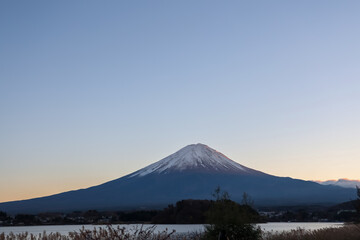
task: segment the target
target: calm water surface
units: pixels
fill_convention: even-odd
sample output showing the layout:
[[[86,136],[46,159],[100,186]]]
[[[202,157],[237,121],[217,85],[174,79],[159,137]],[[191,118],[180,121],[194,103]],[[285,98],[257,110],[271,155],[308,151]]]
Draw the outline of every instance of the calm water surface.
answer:
[[[69,232],[78,231],[84,226],[85,229],[91,229],[102,227],[107,227],[104,225],[54,225],[52,226],[27,226],[5,227],[0,227],[0,233],[5,232],[3,233],[7,234],[11,232],[15,233],[19,233],[26,232],[38,235],[39,233],[43,233],[45,231],[48,233],[54,232],[58,232],[66,236]],[[312,230],[331,227],[339,227],[343,226],[343,223],[325,223],[321,222],[307,223],[309,222],[301,223],[293,223],[273,223],[257,224],[261,229],[265,231],[288,231],[293,229],[302,228],[308,230]],[[155,232],[160,232],[165,230],[170,231],[174,230],[178,233],[182,233],[193,232],[198,231],[199,232],[204,230],[204,225],[198,224],[194,224],[188,225],[184,224],[168,225],[160,225],[160,224],[156,226]],[[125,225],[112,225],[115,227],[119,226],[124,227],[130,231],[131,231],[142,226],[141,224],[127,224]],[[149,227],[154,226],[149,224],[144,224],[142,229]]]

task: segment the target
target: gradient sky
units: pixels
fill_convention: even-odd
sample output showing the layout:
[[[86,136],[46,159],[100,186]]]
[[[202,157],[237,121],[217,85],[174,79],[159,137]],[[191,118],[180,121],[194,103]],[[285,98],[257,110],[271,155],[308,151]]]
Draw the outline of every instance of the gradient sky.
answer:
[[[5,0],[0,2],[0,202],[42,196],[95,185],[120,177],[156,161],[191,143],[204,143],[243,165],[274,175],[305,179],[324,180],[341,178],[360,179],[360,1],[195,1],[191,0],[171,1],[21,1]]]

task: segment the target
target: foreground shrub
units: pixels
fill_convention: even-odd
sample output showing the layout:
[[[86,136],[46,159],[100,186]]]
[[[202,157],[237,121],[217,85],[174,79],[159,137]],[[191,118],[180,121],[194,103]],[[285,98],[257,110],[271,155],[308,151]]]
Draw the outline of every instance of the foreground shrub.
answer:
[[[212,205],[210,209],[207,214],[207,220],[209,224],[206,228],[203,239],[210,240],[216,240],[220,239],[229,240],[256,240],[261,238],[261,230],[254,226],[253,222],[257,220],[258,213],[250,206],[246,204],[240,205],[235,202],[230,200],[227,192],[221,192],[219,186],[215,191],[214,196],[217,200]]]
[[[356,187],[357,193],[357,198],[354,204],[355,206],[355,208],[357,212],[357,222],[360,223],[360,189],[357,185]]]
[[[221,226],[215,225],[211,225],[207,227],[203,237],[204,240],[216,240],[220,239],[229,240],[256,240],[261,239],[261,230],[254,227],[253,225],[249,224],[229,224]]]

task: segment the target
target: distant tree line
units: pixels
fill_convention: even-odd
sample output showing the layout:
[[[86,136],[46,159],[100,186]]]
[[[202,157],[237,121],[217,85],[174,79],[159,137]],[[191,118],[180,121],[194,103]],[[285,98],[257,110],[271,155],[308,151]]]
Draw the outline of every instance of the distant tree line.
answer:
[[[214,200],[182,200],[170,205],[162,210],[121,211],[99,211],[95,210],[83,211],[76,211],[69,213],[41,213],[36,215],[28,214],[18,214],[14,216],[8,214],[0,211],[0,225],[43,225],[98,224],[144,223],[163,224],[198,224],[211,223],[215,219],[212,215],[219,205],[219,199],[224,198],[228,204],[225,208],[235,209],[243,215],[246,215],[249,222],[278,222],[297,221],[301,222],[328,221],[360,222],[360,188],[356,187],[357,198],[356,200],[329,207],[318,207],[314,208],[310,206],[284,207],[276,207],[260,208],[258,213],[252,206],[253,202],[249,196],[244,194],[243,200],[241,204],[236,203],[231,201],[228,195],[221,195],[219,191],[215,193]]]
[[[14,216],[9,216],[4,212],[0,212],[0,225],[39,225],[72,224],[105,224],[128,223],[142,223],[165,224],[201,224],[208,223],[207,216],[208,212],[214,204],[214,201],[206,200],[190,200],[192,199],[179,201],[174,205],[172,204],[162,210],[146,210],[125,212],[123,211],[107,211],[103,212],[94,210],[84,211],[85,212],[77,211],[69,213],[41,213],[36,215],[28,214],[18,214]],[[255,210],[251,210],[251,214],[253,217],[253,221],[259,221],[259,216]],[[247,208],[239,204],[236,203],[240,208]],[[250,210],[246,209],[245,212]]]
[[[84,224],[100,224],[143,223],[150,223],[153,217],[157,215],[160,211],[156,210],[142,211],[132,211],[128,212],[120,211],[105,211],[101,212],[96,210],[91,210],[87,211],[76,211],[69,213],[42,213],[34,215],[32,214],[18,214],[14,216],[10,216],[4,212],[0,212],[0,225],[61,225]]]
[[[128,223],[142,223],[165,224],[200,224],[209,223],[209,212],[216,203],[216,201],[206,200],[188,200],[179,201],[174,205],[172,204],[162,210],[146,210],[125,212],[123,211],[106,211],[102,212],[95,210],[83,211],[76,211],[69,213],[41,213],[36,215],[28,214],[18,214],[14,216],[7,215],[5,212],[0,212],[0,225],[39,225],[72,224],[105,224]],[[250,207],[232,202],[235,205],[245,213],[248,213],[254,223],[255,222],[259,221],[260,217],[258,213]]]

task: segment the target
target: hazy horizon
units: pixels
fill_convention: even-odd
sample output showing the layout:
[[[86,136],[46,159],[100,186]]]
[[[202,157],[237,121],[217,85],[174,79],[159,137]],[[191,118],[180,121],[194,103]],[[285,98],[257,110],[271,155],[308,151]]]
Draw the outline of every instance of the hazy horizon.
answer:
[[[214,148],[240,164],[269,174],[308,180],[352,179],[359,180],[360,110],[360,34],[358,30],[360,2],[354,1],[304,1],[298,2],[280,1],[264,2],[242,1],[177,1],[125,2],[71,1],[51,2],[42,0],[34,2],[24,1],[1,1],[0,6],[0,116],[0,202],[33,198],[96,185],[124,176],[161,159],[187,145],[200,142]]]

